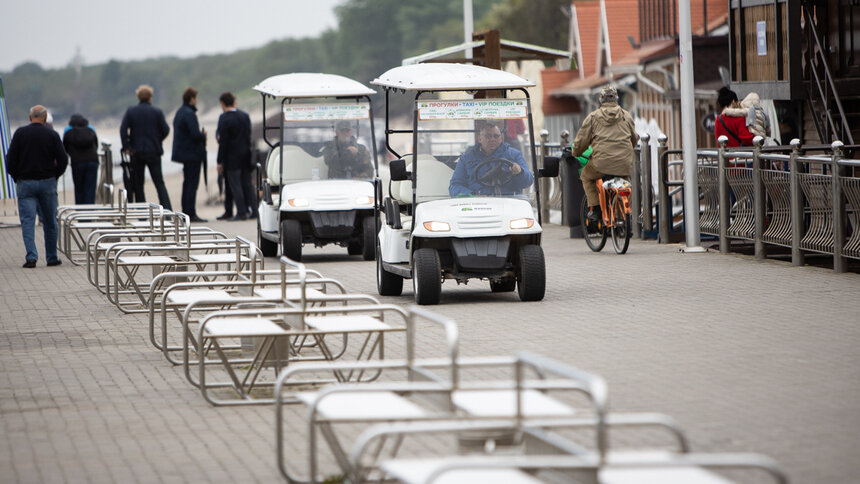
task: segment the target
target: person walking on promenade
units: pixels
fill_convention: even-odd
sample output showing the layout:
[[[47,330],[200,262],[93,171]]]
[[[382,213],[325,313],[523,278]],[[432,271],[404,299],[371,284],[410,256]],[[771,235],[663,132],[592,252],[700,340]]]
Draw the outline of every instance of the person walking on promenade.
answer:
[[[172,210],[172,208],[162,174],[161,159],[163,152],[162,143],[169,133],[170,129],[166,122],[163,112],[152,105],[153,88],[147,85],[142,85],[135,91],[140,104],[128,108],[121,122],[120,133],[123,151],[127,152],[131,158],[135,197],[135,202],[145,202],[144,186],[145,176],[145,167],[149,168],[150,175],[156,188],[160,204],[167,210]]]
[[[235,96],[229,92],[225,92],[220,97],[220,102],[223,112],[219,118],[217,130],[217,137],[219,145],[217,160],[219,173],[224,173],[236,207],[236,215],[229,220],[233,221],[246,220],[249,216],[256,217],[255,195],[251,180],[251,151],[250,146],[251,122],[247,113],[237,109]]]
[[[89,124],[88,120],[80,114],[73,114],[64,132],[63,139],[63,145],[71,160],[71,164],[76,204],[94,204],[97,185],[99,165],[98,152],[98,138],[96,132]]]
[[[183,104],[178,110],[173,121],[173,137],[172,160],[183,164],[183,172],[184,176],[181,200],[182,212],[186,214],[192,222],[206,222],[206,220],[199,217],[196,211],[196,198],[200,180],[201,168],[206,161],[205,156],[206,130],[199,128],[196,110],[198,91],[191,87],[187,87],[182,95]]]
[[[30,124],[15,131],[7,153],[7,171],[16,183],[19,216],[26,253],[24,268],[34,268],[38,259],[34,230],[37,206],[43,215],[43,225],[47,266],[56,266],[61,264],[57,251],[58,229],[56,217],[58,204],[57,191],[57,180],[65,171],[68,164],[68,157],[58,133],[46,126],[47,112],[45,106],[37,105],[30,109],[29,116]]]
[[[580,176],[589,206],[587,217],[589,221],[596,222],[601,219],[599,196],[595,181],[609,175],[629,178],[632,167],[633,151],[638,142],[638,138],[631,114],[618,105],[618,93],[614,86],[607,86],[602,89],[598,99],[600,106],[586,117],[576,136],[571,148],[573,157],[581,157],[590,146],[592,151],[589,161],[582,170]]]

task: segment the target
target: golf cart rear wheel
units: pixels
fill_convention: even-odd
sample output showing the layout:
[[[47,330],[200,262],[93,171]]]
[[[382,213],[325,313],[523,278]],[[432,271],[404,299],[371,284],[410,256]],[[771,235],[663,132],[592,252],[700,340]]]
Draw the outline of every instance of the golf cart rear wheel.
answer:
[[[393,274],[385,270],[382,266],[382,255],[380,246],[378,242],[375,244],[376,250],[377,284],[378,294],[384,296],[397,296],[401,295],[403,287],[403,279],[400,275]]]
[[[363,219],[363,224],[362,245],[363,251],[362,253],[363,259],[369,261],[374,260],[376,252],[375,251],[375,244],[377,237],[375,218],[374,216],[370,216]]]
[[[490,281],[490,288],[493,293],[506,292],[513,292],[516,288],[516,282],[517,282],[515,278],[504,278],[500,281]]]
[[[278,249],[278,244],[267,239],[262,236],[261,224],[258,216],[257,225],[257,244],[261,251],[264,257],[276,257]]]
[[[606,244],[607,235],[603,225],[602,219],[598,222],[589,222],[587,216],[589,207],[587,201],[587,197],[583,197],[582,201],[580,218],[582,225],[583,233],[585,241],[589,248],[595,252],[600,252]]]
[[[292,260],[297,262],[301,260],[302,248],[302,236],[300,223],[296,220],[282,220],[280,226],[281,232],[282,254]]]
[[[441,288],[441,266],[438,252],[432,248],[423,248],[415,251],[413,255],[413,285],[416,303],[420,305],[433,305],[438,304],[440,298]]]
[[[347,246],[347,250],[349,255],[357,255],[362,254],[362,248],[359,242],[357,241],[350,241]]]
[[[541,247],[537,245],[524,245],[519,252],[519,265],[517,281],[518,293],[521,301],[539,301],[544,298],[546,285],[544,252]]]

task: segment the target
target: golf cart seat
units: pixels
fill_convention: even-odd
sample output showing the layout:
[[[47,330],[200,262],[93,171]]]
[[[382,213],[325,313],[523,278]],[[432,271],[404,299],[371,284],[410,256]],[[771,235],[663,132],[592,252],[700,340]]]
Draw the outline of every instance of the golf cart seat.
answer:
[[[324,180],[328,178],[328,168],[322,156],[313,156],[298,146],[292,145],[277,146],[271,150],[266,163],[266,173],[269,185],[278,186],[285,183],[318,179]],[[281,149],[283,150],[284,172],[279,178],[280,154]]]
[[[417,159],[419,164],[419,175],[417,179],[417,190],[416,197],[418,203],[449,197],[448,189],[453,169],[438,160],[433,155],[419,154]],[[408,180],[403,181],[392,181],[390,188],[392,197],[402,204],[412,204],[412,183]],[[413,155],[404,156],[407,171],[412,171],[412,161]]]

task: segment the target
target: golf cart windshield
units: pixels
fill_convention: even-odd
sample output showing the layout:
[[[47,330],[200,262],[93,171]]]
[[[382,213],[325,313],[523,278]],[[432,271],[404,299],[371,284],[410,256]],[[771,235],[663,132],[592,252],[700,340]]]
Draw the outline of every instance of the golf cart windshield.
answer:
[[[292,103],[283,105],[283,138],[281,142],[283,149],[283,183],[291,183],[314,180],[349,179],[372,179],[374,172],[370,134],[370,107],[368,102],[345,102],[313,103]],[[280,163],[278,148],[272,151],[269,162],[275,166]]]
[[[522,149],[528,141],[525,137],[529,107],[527,99],[458,99],[454,100],[417,100],[416,107],[418,122],[418,145],[417,194],[421,200],[480,196],[529,198],[534,182],[534,177]]]

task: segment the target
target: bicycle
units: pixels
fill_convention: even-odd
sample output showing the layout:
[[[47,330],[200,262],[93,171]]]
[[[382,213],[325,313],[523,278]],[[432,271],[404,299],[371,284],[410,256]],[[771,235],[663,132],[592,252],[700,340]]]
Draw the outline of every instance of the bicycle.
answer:
[[[589,208],[586,197],[583,197],[580,216],[583,226],[584,238],[589,248],[595,252],[600,252],[606,244],[607,237],[611,234],[614,248],[617,254],[625,254],[628,248],[631,230],[631,220],[630,201],[631,187],[629,182],[621,177],[606,176],[601,180],[595,180],[598,189],[602,219],[595,223],[587,220],[587,215]],[[607,208],[607,199],[609,203]]]

